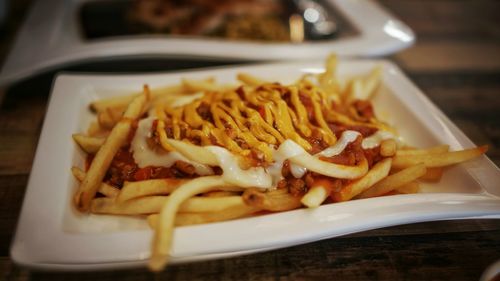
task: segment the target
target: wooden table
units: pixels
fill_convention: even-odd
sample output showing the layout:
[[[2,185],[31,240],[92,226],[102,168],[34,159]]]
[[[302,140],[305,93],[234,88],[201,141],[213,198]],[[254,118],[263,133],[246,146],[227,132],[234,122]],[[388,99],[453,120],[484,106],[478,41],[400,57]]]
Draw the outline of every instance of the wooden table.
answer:
[[[9,257],[9,249],[30,171],[47,104],[51,73],[0,91],[0,280],[134,280],[138,279],[165,280],[451,280],[477,280],[486,267],[500,258],[500,220],[465,220],[422,223],[379,229],[269,252],[234,258],[172,266],[161,274],[154,275],[143,269],[97,272],[73,273],[33,272],[14,265]],[[416,1],[383,0],[382,4],[412,27],[418,36],[416,45],[389,58],[398,64],[425,93],[477,144],[490,144],[488,155],[496,164],[500,165],[500,27],[500,2],[483,0],[475,1],[462,0]],[[26,9],[20,4],[12,4],[18,19],[10,21],[5,33],[0,36],[0,51],[4,54],[16,25]],[[158,65],[160,69],[170,69],[208,66],[218,63],[183,62],[176,61]],[[74,69],[85,70],[90,66],[81,66]]]

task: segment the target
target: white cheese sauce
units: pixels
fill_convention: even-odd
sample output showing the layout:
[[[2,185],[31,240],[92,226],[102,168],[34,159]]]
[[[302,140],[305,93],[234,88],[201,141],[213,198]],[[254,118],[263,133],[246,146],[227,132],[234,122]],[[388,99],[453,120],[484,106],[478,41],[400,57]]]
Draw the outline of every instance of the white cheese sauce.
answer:
[[[314,155],[316,157],[331,157],[337,155],[338,155],[343,152],[343,151],[349,144],[357,139],[361,135],[359,132],[350,130],[345,130],[335,144]]]
[[[262,167],[254,167],[244,170],[240,168],[236,157],[229,151],[223,147],[215,146],[206,146],[205,148],[214,154],[214,156],[218,159],[219,165],[223,171],[223,179],[227,182],[238,186],[245,187],[269,188],[273,187],[273,181],[271,175]]]
[[[368,137],[364,138],[362,142],[362,148],[365,149],[369,149],[374,148],[380,145],[380,143],[384,140],[390,139],[394,139],[397,140],[396,136],[388,131],[378,130],[378,131]]]
[[[207,146],[203,147],[212,153],[217,159],[219,165],[223,172],[222,176],[226,182],[243,187],[271,188],[276,186],[279,181],[283,179],[282,172],[283,162],[288,159],[307,153],[302,147],[292,140],[289,139],[284,142],[276,149],[272,148],[274,163],[265,168],[261,167],[254,167],[244,170],[240,168],[237,157],[225,148],[217,146]],[[152,135],[151,129],[155,118],[151,117],[140,121],[135,135],[131,143],[131,149],[134,158],[139,167],[154,166],[170,167],[178,160],[191,164],[195,169],[197,174],[204,176],[213,174],[213,170],[209,166],[192,161],[188,159],[177,151],[170,152],[163,154],[158,154],[149,147],[146,140]],[[332,157],[343,152],[348,145],[362,135],[356,131],[348,130],[343,132],[341,136],[335,144],[314,155],[315,158],[324,157]],[[362,140],[362,149],[368,149],[373,148],[379,145],[381,141],[388,139],[397,139],[392,133],[380,130],[370,136]],[[294,163],[290,163],[290,172],[296,178],[302,178],[308,170],[306,168]]]
[[[197,174],[203,176],[213,174],[213,170],[208,166],[192,161],[191,161],[178,152],[175,151],[162,154],[158,154],[149,147],[146,140],[151,136],[151,131],[153,123],[156,118],[147,118],[139,121],[138,126],[130,147],[135,161],[140,168],[149,166],[162,167],[171,167],[175,162],[179,160],[190,164],[194,167]]]

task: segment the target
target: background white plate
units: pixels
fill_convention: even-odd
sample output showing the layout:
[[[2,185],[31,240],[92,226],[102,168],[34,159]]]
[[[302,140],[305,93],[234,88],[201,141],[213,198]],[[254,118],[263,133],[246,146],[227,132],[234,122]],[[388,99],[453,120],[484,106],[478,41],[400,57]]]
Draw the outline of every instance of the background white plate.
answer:
[[[26,193],[15,238],[11,250],[11,256],[16,263],[34,268],[53,269],[86,269],[109,268],[143,265],[147,261],[152,233],[142,219],[95,215],[82,215],[74,211],[70,203],[76,184],[70,172],[71,165],[83,165],[83,154],[71,140],[71,134],[85,130],[92,117],[87,107],[91,100],[140,90],[145,82],[154,88],[177,82],[183,77],[194,78],[213,76],[222,82],[233,82],[237,72],[243,71],[269,79],[290,82],[305,73],[317,73],[323,71],[322,62],[277,64],[185,72],[176,74],[136,75],[61,75],[56,79]],[[423,194],[401,195],[359,200],[322,206],[313,210],[304,209],[226,222],[176,228],[171,262],[183,262],[231,256],[289,246],[365,230],[400,224],[441,219],[500,215],[500,170],[484,155],[476,160],[448,169],[440,183],[423,185]],[[472,142],[461,132],[392,64],[386,61],[342,61],[338,67],[341,77],[367,72],[376,65],[383,66],[383,82],[373,101],[378,115],[394,125],[409,144],[422,147],[445,143],[456,149],[473,146]]]
[[[333,51],[340,56],[378,56],[396,52],[411,45],[416,38],[411,29],[381,7],[373,0],[327,0],[342,13],[345,17],[360,33],[355,36],[330,40],[299,44],[283,43],[263,43],[193,38],[151,37],[118,37],[89,41],[82,38],[78,16],[78,6],[91,0],[51,0],[50,3],[43,1],[36,2],[21,30],[0,74],[0,86],[41,72],[81,61],[110,60],[126,57],[172,57],[183,58],[242,60],[303,60],[324,57]]]

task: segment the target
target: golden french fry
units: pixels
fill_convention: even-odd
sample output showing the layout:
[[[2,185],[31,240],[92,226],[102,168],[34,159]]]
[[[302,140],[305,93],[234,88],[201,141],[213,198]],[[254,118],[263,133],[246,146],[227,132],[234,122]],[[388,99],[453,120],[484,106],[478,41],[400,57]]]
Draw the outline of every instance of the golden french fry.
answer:
[[[179,226],[188,225],[225,221],[249,216],[261,210],[257,207],[249,206],[243,204],[235,206],[230,207],[222,211],[209,213],[180,213],[176,216],[175,221],[175,225]]]
[[[233,206],[218,212],[192,213],[178,213],[175,218],[175,226],[181,226],[225,221],[249,216],[261,210],[255,207],[242,204]],[[157,214],[152,214],[147,217],[147,221],[151,228],[155,229],[157,226],[159,215]]]
[[[159,212],[161,208],[168,198],[167,196],[150,196],[130,200],[123,202],[117,202],[116,200],[107,198],[95,198],[91,201],[90,208],[90,212],[98,214],[104,214],[127,215],[137,215],[157,213]]]
[[[165,195],[169,194],[174,190],[180,186],[188,181],[187,179],[151,179],[153,180],[148,180],[133,182],[125,182],[123,187],[120,193],[117,198],[117,201],[121,202],[136,198],[147,196],[158,195]]]
[[[135,215],[159,213],[159,212],[169,197],[167,196],[149,196],[129,200],[124,202],[119,202],[113,199],[107,198],[96,198],[92,200],[91,207],[91,213],[126,215]],[[192,213],[201,212],[216,212],[224,210],[231,207],[244,204],[241,196],[230,196],[228,197],[193,197],[188,199],[181,204],[179,208],[179,212],[188,212]]]
[[[125,142],[131,129],[132,121],[140,117],[145,109],[146,104],[149,99],[149,94],[146,87],[145,93],[132,101],[124,114],[123,118],[112,130],[110,134],[106,139],[104,143],[96,154],[84,179],[74,197],[75,204],[80,210],[85,211],[89,210],[90,202],[94,197],[105,174],[114,156],[118,150]]]
[[[397,144],[395,140],[393,139],[386,139],[388,140],[383,140],[380,145],[380,155],[384,157],[391,157],[395,155],[396,153],[397,148]]]
[[[419,185],[420,184],[416,181],[412,181],[412,182],[405,184],[396,188],[396,191],[400,193],[407,194],[411,194],[418,193],[420,188]]]
[[[175,216],[181,204],[187,199],[197,194],[210,191],[219,186],[227,185],[221,176],[208,176],[196,178],[184,184],[171,193],[168,200],[163,206],[159,215],[159,219],[153,240],[152,249],[152,253],[150,258],[149,267],[152,271],[159,271],[163,269],[168,262],[168,257],[172,241],[172,234],[175,220]]]
[[[366,198],[379,196],[387,193],[394,190],[399,187],[412,182],[422,176],[426,173],[426,167],[422,164],[417,164],[419,165],[412,166],[393,174],[388,176],[358,195],[356,198]]]
[[[409,155],[399,156],[401,155],[396,155],[393,159],[393,167],[397,169],[409,167],[417,164],[422,163],[427,167],[440,167],[447,166],[460,163],[477,157],[483,154],[488,150],[488,146],[484,145],[476,148],[468,149],[457,151],[441,153],[431,154]]]
[[[235,206],[239,206],[244,204],[242,196],[229,196],[227,197],[194,197],[190,198],[180,205],[179,212],[188,212],[192,213],[199,212],[218,212]]]
[[[264,192],[255,188],[250,188],[244,191],[242,198],[247,205],[252,206],[259,208],[263,210],[272,211],[283,211],[295,209],[301,206],[300,198],[292,195],[288,193],[287,189],[281,189]]]
[[[362,178],[356,180],[345,186],[338,192],[333,192],[333,197],[337,202],[341,202],[349,200],[354,197],[361,193],[373,185],[381,180],[388,175],[391,167],[392,159],[390,158],[386,158],[376,164]]]
[[[80,134],[73,134],[72,136],[74,140],[86,153],[90,154],[94,154],[99,150],[103,143],[104,143],[105,139],[104,137],[96,137],[88,136]]]
[[[203,196],[206,197],[221,197],[232,196],[236,196],[240,195],[240,192],[236,191],[209,191],[211,192],[204,193]]]
[[[327,59],[326,61],[325,68],[325,72],[318,75],[318,79],[319,85],[322,89],[329,93],[338,93],[339,91],[339,83],[335,77],[335,73],[337,68],[337,62],[338,60],[336,55],[332,54],[330,54]]]
[[[200,92],[196,92],[198,93],[184,93],[178,94],[164,95],[157,98],[154,102],[156,104],[164,105],[168,105],[169,107],[174,108],[182,106],[190,103],[199,98],[202,98],[204,94]]]
[[[125,108],[130,104],[133,99],[141,95],[142,94],[134,94],[132,95],[124,96],[120,96],[103,99],[95,101],[90,104],[90,108],[94,111],[97,112],[102,112],[106,111],[107,108]]]
[[[107,108],[126,108],[129,103],[135,98],[141,94],[134,94],[132,95],[124,96],[120,96],[103,99],[95,101],[90,104],[90,108],[94,111],[97,112],[102,112],[106,111]]]
[[[397,156],[403,156],[431,154],[437,154],[447,152],[449,151],[449,145],[440,145],[438,146],[437,146],[425,149],[406,149],[398,150],[396,153]]]
[[[107,129],[112,129],[121,118],[122,115],[125,109],[125,108],[120,107],[117,107],[113,108],[107,108],[103,111],[98,113],[98,117],[97,119],[101,127]]]
[[[109,198],[116,198],[120,192],[120,189],[117,188],[106,183],[101,183],[98,189],[98,192]],[[80,182],[84,180],[86,173],[77,167],[72,167],[71,169],[72,173],[76,179]]]
[[[110,130],[103,128],[99,125],[99,122],[95,121],[93,121],[89,126],[89,127],[87,131],[87,135],[91,137],[105,137],[110,134]]]
[[[326,179],[322,178],[314,181],[313,185],[305,195],[301,198],[301,203],[309,208],[313,208],[319,206],[327,199],[334,187],[334,183],[333,183],[332,179]]]
[[[314,208],[319,206],[327,199],[330,194],[331,190],[322,185],[312,187],[302,198],[300,202],[304,205],[309,208]]]
[[[427,173],[418,179],[423,180],[431,182],[438,182],[441,178],[444,172],[444,167],[436,167],[432,168],[427,168]]]
[[[182,85],[185,91],[191,92],[208,91],[222,91],[234,88],[234,85],[215,84],[213,79],[207,80],[200,80],[182,79]]]
[[[376,67],[370,72],[368,76],[363,79],[363,85],[362,90],[363,92],[361,96],[356,98],[360,99],[363,99],[368,100],[372,98],[376,91],[380,83],[381,79],[382,71],[382,67],[378,66],[379,67]]]
[[[95,101],[90,104],[90,108],[96,112],[100,113],[106,111],[108,108],[113,109],[120,108],[124,109],[137,97],[142,94],[140,93],[133,94],[124,96],[120,96],[102,99]],[[153,89],[151,91],[151,99],[156,99],[163,96],[181,93],[183,92],[183,88],[180,84],[166,87]]]
[[[249,86],[257,86],[268,83],[268,82],[262,79],[247,73],[238,73],[237,75],[237,79],[243,83]]]
[[[126,182],[117,198],[117,201],[121,202],[136,198],[148,196],[159,195],[167,195],[171,193],[181,185],[187,183],[190,179],[176,179],[168,178],[166,179],[156,179],[140,181],[132,182]],[[240,191],[243,189],[241,187],[233,186],[221,186],[217,188],[216,187],[217,191],[226,192],[233,192]]]
[[[113,186],[106,183],[101,183],[101,184],[98,189],[98,192],[102,194],[108,198],[116,198],[121,190]]]
[[[77,180],[81,182],[85,177],[85,172],[79,168],[74,166],[71,169],[73,175]]]

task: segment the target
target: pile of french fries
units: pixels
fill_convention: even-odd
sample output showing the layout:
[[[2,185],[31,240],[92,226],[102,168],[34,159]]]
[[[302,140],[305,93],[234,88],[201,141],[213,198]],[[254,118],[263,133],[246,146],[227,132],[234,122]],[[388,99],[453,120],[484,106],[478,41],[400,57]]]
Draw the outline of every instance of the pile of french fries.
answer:
[[[178,85],[155,89],[144,88],[142,93],[99,100],[89,105],[96,114],[96,121],[92,123],[86,133],[73,135],[74,141],[87,153],[94,156],[87,170],[72,166],[72,174],[81,183],[74,197],[74,204],[80,211],[102,214],[145,216],[154,233],[150,263],[150,268],[155,271],[163,269],[168,261],[174,227],[178,226],[216,222],[246,217],[266,212],[280,212],[304,207],[315,208],[326,202],[337,202],[395,194],[415,193],[419,191],[419,181],[439,181],[446,167],[478,157],[486,152],[486,146],[458,151],[449,151],[449,146],[445,145],[422,149],[408,147],[393,139],[381,140],[379,147],[381,160],[370,166],[364,158],[353,167],[322,161],[305,151],[289,159],[291,163],[305,167],[309,171],[323,175],[298,196],[289,192],[287,188],[270,188],[266,189],[236,185],[224,179],[224,173],[192,178],[171,178],[126,182],[120,187],[102,181],[115,155],[120,148],[126,146],[134,124],[159,104],[183,104],[201,97],[208,92],[233,91],[239,85],[223,85],[215,83],[213,78],[198,81],[185,79]],[[337,122],[357,125],[361,122],[356,116],[356,112],[349,113],[350,104],[357,99],[369,100],[374,96],[381,79],[381,71],[377,68],[367,75],[353,78],[343,85],[335,76],[336,56],[331,56],[327,61],[326,71],[316,78],[315,86],[328,95],[328,100],[347,109],[330,117]],[[185,141],[168,139],[168,145],[189,159],[211,166],[218,166],[217,158],[202,147]],[[240,73],[237,77],[241,84],[251,87],[258,87],[269,82],[248,74]],[[364,122],[366,126],[395,131],[387,125],[375,119]]]

